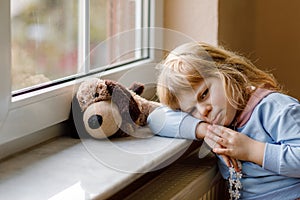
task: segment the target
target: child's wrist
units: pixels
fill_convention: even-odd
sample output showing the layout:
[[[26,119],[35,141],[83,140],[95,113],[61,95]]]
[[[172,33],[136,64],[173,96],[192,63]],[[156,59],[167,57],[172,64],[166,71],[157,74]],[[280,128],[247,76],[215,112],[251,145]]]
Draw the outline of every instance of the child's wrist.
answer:
[[[207,128],[209,124],[205,122],[199,122],[196,128],[196,132],[195,135],[196,133],[196,138],[199,139],[203,139],[205,137],[207,130]]]
[[[252,153],[249,153],[249,161],[253,162],[261,166],[262,166],[263,159],[264,155],[265,143],[257,141],[254,140],[253,146],[252,144],[251,147],[252,151],[249,151]]]

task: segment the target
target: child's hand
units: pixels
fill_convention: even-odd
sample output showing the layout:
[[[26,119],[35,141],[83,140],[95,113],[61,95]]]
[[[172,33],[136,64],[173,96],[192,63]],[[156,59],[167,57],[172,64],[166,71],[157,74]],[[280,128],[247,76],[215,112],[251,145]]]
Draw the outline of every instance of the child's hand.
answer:
[[[208,130],[206,136],[207,137],[212,140],[219,144],[221,146],[216,147],[216,145],[213,149],[214,152],[221,155],[225,155],[236,159],[246,161],[250,161],[262,165],[263,158],[264,154],[265,143],[259,142],[243,134],[222,126],[215,125],[211,125],[207,127]]]
[[[200,122],[202,123],[199,123],[196,129],[196,137],[199,139],[204,139],[208,146],[209,145],[211,149],[215,148],[221,148],[221,146],[215,141],[214,141],[208,137],[204,137],[207,135],[208,129],[209,124],[205,122]],[[240,170],[236,159],[234,158],[232,158],[226,155],[221,155],[221,156],[228,167],[234,167],[236,171],[238,171]]]
[[[223,159],[223,160],[227,166],[228,167],[234,167],[235,171],[240,171],[240,168],[239,168],[237,160],[234,158],[232,158],[226,155],[220,155]],[[222,148],[220,144],[219,144],[207,137],[204,138],[204,139],[207,144],[213,149],[218,148]]]

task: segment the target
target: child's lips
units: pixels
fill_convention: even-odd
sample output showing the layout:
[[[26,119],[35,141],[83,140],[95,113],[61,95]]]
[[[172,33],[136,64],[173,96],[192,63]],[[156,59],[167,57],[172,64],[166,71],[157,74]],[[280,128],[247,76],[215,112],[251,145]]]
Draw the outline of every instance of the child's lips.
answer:
[[[217,113],[215,117],[212,121],[211,124],[218,124],[219,119],[220,115],[219,112],[218,115]]]

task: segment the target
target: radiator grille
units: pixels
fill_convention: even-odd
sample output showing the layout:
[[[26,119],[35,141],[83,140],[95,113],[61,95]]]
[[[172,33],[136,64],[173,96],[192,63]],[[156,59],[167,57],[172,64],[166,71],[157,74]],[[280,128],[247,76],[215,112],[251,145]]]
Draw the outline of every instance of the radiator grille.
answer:
[[[208,191],[199,198],[199,200],[225,200],[229,199],[229,195],[227,191],[228,191],[226,185],[225,186],[225,181],[220,179],[220,180],[213,185]]]
[[[227,199],[225,184],[219,175],[216,163],[216,160],[214,156],[209,156],[203,159],[199,159],[196,152],[190,156],[184,160],[178,163],[171,166],[161,174],[150,181],[128,196],[125,200],[167,200],[171,199],[174,200],[178,199],[183,200],[183,199],[190,200],[204,200]]]

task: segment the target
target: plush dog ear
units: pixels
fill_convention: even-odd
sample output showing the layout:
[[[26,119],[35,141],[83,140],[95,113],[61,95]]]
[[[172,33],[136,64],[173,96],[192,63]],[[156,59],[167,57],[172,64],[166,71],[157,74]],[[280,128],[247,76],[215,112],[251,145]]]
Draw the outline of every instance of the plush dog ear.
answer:
[[[71,137],[79,139],[80,138],[89,138],[90,136],[87,132],[84,125],[83,118],[83,113],[80,106],[77,98],[76,95],[72,98],[71,109],[69,118],[67,122],[70,127],[70,131],[69,133]]]
[[[143,93],[144,89],[144,84],[138,82],[134,82],[129,88],[129,90],[131,90],[137,94],[137,95],[141,95]]]
[[[125,87],[118,83],[114,81],[110,80],[106,80],[106,82],[107,88],[111,96],[111,100],[116,104],[122,117],[123,121],[131,124],[135,124],[141,112],[139,109],[137,102],[136,102],[129,91]]]

